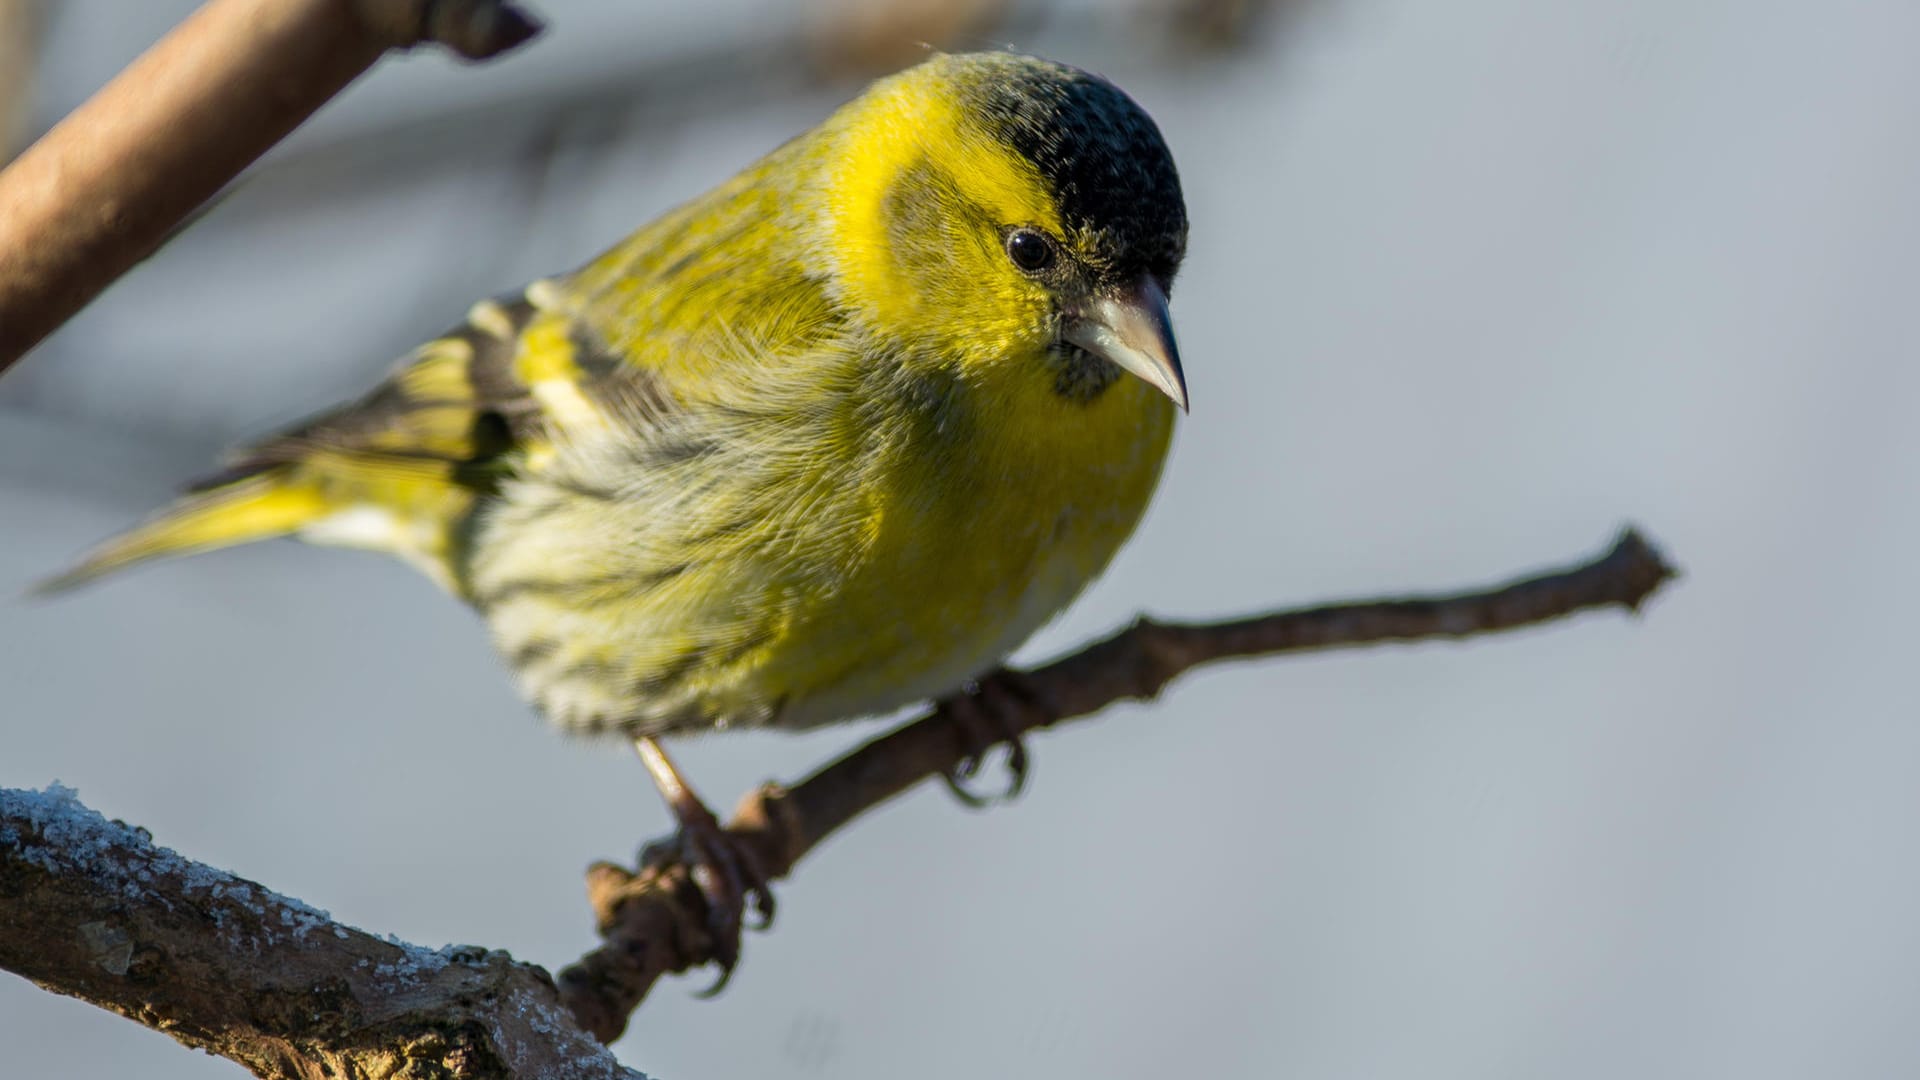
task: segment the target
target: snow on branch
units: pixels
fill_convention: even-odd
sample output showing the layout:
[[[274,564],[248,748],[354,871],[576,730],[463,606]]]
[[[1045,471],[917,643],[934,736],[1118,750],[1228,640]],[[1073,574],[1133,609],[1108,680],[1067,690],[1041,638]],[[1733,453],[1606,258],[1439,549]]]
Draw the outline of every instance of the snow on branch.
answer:
[[[519,1077],[638,1078],[573,1021],[544,971],[492,950],[458,946],[429,950],[341,925],[327,913],[156,845],[147,831],[109,820],[82,804],[74,791],[56,784],[41,792],[0,789],[0,965],[50,990],[80,998],[269,1077],[444,1075],[466,1078]]]

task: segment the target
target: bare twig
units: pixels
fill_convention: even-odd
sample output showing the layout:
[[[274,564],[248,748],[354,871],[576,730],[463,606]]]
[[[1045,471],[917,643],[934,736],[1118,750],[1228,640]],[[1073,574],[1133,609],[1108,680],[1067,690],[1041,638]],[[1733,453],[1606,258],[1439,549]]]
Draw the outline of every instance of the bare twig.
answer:
[[[437,1076],[479,1078],[637,1078],[569,1018],[544,970],[471,946],[430,951],[378,938],[336,923],[325,913],[154,845],[146,832],[108,821],[57,786],[47,792],[0,791],[0,967],[165,1032],[180,1042],[236,1061],[259,1076],[280,1078]]]
[[[604,1050],[658,977],[715,959],[703,900],[685,865],[666,853],[636,872],[601,863],[589,871],[589,893],[606,942],[552,981],[542,970],[476,947],[428,951],[371,937],[254,884],[155,847],[145,832],[106,821],[58,787],[47,794],[0,790],[0,966],[274,1077],[441,1075],[468,1077],[627,1076]],[[1647,542],[1630,530],[1602,557],[1578,567],[1463,594],[1324,606],[1219,623],[1183,624],[1140,621],[1101,642],[1028,673],[1021,682],[1050,708],[1026,723],[1030,729],[1090,714],[1117,700],[1151,697],[1194,666],[1227,659],[1507,630],[1606,605],[1637,609],[1674,572]],[[971,748],[955,725],[939,710],[857,749],[791,789],[768,785],[744,800],[728,829],[772,876],[782,877],[824,837],[919,781],[951,770]]]
[[[472,59],[496,55],[529,39],[538,25],[505,0],[211,0],[0,173],[0,373],[154,248],[172,227],[391,49],[437,41]]]
[[[1153,698],[1173,679],[1195,666],[1219,661],[1392,642],[1461,637],[1529,626],[1588,609],[1615,606],[1635,610],[1675,572],[1644,538],[1629,529],[1604,556],[1578,566],[1478,591],[1442,596],[1339,604],[1216,623],[1186,624],[1141,620],[1101,642],[1027,673],[1022,682],[1050,707],[1028,727],[1041,727],[1093,713],[1118,700]],[[670,856],[649,860],[636,872],[604,862],[588,872],[588,890],[605,943],[559,974],[562,997],[584,1027],[607,1042],[620,1036],[629,1015],[660,976],[715,960],[704,902],[685,865]],[[967,740],[938,709],[860,747],[789,789],[769,784],[743,800],[728,828],[773,878],[785,877],[799,859],[831,833],[922,780],[948,773],[968,754]],[[664,844],[649,846],[658,853],[674,850]]]

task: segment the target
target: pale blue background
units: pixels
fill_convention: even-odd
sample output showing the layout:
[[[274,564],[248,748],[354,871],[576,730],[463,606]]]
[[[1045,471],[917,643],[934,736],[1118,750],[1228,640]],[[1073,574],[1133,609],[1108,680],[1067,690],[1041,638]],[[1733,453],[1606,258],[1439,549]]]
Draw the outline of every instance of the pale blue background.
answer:
[[[1909,0],[1457,0],[1327,0],[1238,59],[1192,66],[1096,11],[1020,43],[1113,74],[1160,119],[1184,173],[1195,231],[1174,304],[1195,401],[1156,507],[1109,577],[1026,655],[1064,650],[1142,610],[1195,617],[1386,590],[1469,585],[1594,551],[1630,518],[1668,546],[1688,576],[1639,620],[1605,614],[1497,640],[1235,666],[1187,678],[1162,702],[1036,739],[1033,791],[1014,809],[971,815],[931,788],[857,826],[804,865],[725,997],[694,1000],[707,975],[661,985],[618,1050],[656,1076],[1421,1078],[1908,1077],[1920,1070],[1920,699],[1911,652],[1920,600],[1919,370],[1920,7]],[[0,599],[0,785],[66,784],[171,846],[322,906],[350,923],[423,943],[480,942],[557,969],[593,943],[579,871],[663,831],[666,817],[628,754],[553,738],[517,702],[473,618],[396,563],[282,543],[151,569],[50,605]],[[150,509],[227,441],[267,430],[350,392],[476,297],[566,265],[822,116],[844,92],[740,85],[724,109],[671,100],[556,131],[557,151],[530,170],[531,134],[510,124],[416,153],[457,155],[458,168],[426,169],[404,153],[271,171],[0,381],[0,596]],[[387,65],[320,117],[307,147],[464,100],[514,102],[571,79],[609,77],[740,28],[777,40],[781,5],[550,2],[551,37],[505,64],[470,70],[430,55]],[[0,1074],[230,1078],[240,1071],[115,1018],[0,976]],[[59,4],[39,108],[48,119],[75,103],[189,5],[75,0]],[[797,777],[873,729],[708,740],[683,746],[684,765],[722,806],[762,777]]]

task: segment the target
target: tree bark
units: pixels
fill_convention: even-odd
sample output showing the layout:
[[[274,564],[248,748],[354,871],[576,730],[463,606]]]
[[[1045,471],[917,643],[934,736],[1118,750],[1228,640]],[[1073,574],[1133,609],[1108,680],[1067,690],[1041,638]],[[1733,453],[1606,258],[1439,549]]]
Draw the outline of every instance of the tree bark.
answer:
[[[146,831],[108,821],[58,785],[45,792],[0,791],[0,965],[49,989],[102,1006],[191,1046],[234,1060],[261,1077],[315,1079],[410,1076],[634,1078],[603,1045],[573,1023],[545,971],[477,947],[430,950],[380,939],[334,922],[326,913],[153,844]]]

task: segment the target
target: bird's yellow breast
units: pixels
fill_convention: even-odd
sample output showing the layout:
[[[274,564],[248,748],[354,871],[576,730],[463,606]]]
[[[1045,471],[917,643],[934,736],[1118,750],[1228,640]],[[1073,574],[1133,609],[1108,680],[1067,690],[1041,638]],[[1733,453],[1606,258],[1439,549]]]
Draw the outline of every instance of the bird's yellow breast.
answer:
[[[848,356],[814,362],[805,379],[809,393],[775,392],[782,409],[740,420],[703,449],[665,466],[653,460],[625,491],[584,491],[569,471],[605,478],[620,460],[645,456],[634,446],[564,445],[549,470],[509,486],[475,543],[474,583],[497,637],[534,700],[555,721],[574,728],[661,732],[731,724],[803,727],[880,712],[948,692],[992,667],[1073,598],[1110,560],[1144,513],[1168,448],[1174,408],[1139,379],[1117,379],[1089,401],[1060,395],[1043,355],[947,375],[898,371]]]
[[[867,547],[839,589],[822,591],[779,641],[770,644],[761,678],[786,697],[784,723],[802,726],[885,710],[952,691],[964,681],[989,670],[1075,597],[1105,566],[1135,528],[1150,498],[1168,447],[1174,412],[1169,402],[1135,379],[1120,380],[1092,401],[1071,401],[1054,391],[1037,356],[1026,369],[1013,364],[951,389],[956,399],[939,404],[947,414],[901,443],[897,467],[881,470],[865,497]]]

